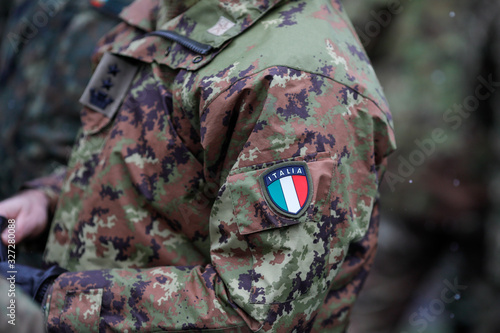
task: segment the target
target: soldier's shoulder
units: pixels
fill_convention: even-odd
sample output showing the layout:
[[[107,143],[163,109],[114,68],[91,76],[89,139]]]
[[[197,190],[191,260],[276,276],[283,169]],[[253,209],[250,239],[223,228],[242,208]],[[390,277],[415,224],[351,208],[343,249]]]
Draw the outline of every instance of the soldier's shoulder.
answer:
[[[383,109],[387,109],[385,99],[372,66],[343,8],[338,2],[318,1],[290,1],[278,6],[258,20],[242,34],[234,38],[225,49],[216,56],[209,65],[198,70],[205,77],[218,76],[221,72],[234,76],[225,81],[230,82],[258,73],[272,67],[285,67],[318,75],[338,82],[373,100]]]

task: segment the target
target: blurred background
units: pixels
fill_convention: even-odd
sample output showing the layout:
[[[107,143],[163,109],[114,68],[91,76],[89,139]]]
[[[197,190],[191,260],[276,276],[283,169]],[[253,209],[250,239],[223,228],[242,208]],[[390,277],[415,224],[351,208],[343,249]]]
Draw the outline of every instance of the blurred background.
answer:
[[[393,113],[398,149],[391,157],[389,168],[382,186],[382,217],[378,252],[374,266],[352,315],[350,333],[379,332],[500,332],[500,119],[496,110],[500,110],[500,0],[348,0],[344,4],[381,81]],[[79,98],[91,74],[90,57],[97,40],[117,23],[117,13],[132,0],[105,1],[75,0],[16,0],[0,2],[0,162],[0,199],[10,196],[26,181],[54,171],[66,162],[79,125]]]
[[[468,0],[411,1],[351,0],[343,2],[371,59],[383,87],[394,117],[398,150],[390,157],[388,171],[382,186],[382,219],[379,234],[379,247],[374,266],[352,316],[350,333],[373,332],[500,332],[500,195],[500,118],[500,1]]]
[[[57,171],[67,163],[75,137],[80,126],[80,106],[78,101],[90,78],[91,72],[91,56],[98,40],[118,23],[118,13],[133,0],[115,0],[111,1],[93,0],[1,0],[0,6],[0,201],[15,194],[25,182]],[[16,300],[18,304],[16,316],[17,326],[12,326],[5,320],[0,320],[0,332],[44,332],[44,320],[40,310],[24,293],[18,293]],[[42,252],[46,242],[46,234],[38,238],[17,246],[16,259],[18,263],[39,267],[41,263]],[[0,313],[2,318],[7,318],[9,298],[3,296],[0,300]],[[7,295],[10,285],[4,280],[0,280],[0,294]]]
[[[53,172],[60,166],[66,164],[73,143],[80,125],[80,105],[78,101],[89,80],[92,71],[91,64],[91,56],[98,40],[118,23],[118,13],[133,0],[115,0],[111,1],[91,0],[14,0],[0,2],[0,158],[1,163],[0,182],[0,200],[10,196],[17,191],[24,182]]]

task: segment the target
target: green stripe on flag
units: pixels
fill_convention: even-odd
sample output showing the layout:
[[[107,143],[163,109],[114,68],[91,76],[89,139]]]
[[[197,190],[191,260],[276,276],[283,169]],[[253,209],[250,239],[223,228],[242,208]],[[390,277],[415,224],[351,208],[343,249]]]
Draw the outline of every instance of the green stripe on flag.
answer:
[[[288,210],[283,192],[281,186],[279,179],[278,181],[274,181],[273,183],[268,186],[268,189],[270,196],[277,206],[282,209],[286,212],[288,212]]]

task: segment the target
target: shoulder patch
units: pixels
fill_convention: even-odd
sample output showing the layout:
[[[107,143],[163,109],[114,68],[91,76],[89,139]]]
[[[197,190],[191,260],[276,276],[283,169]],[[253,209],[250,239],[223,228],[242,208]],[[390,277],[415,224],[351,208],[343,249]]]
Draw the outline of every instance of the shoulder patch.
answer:
[[[286,162],[272,167],[260,176],[262,191],[267,202],[276,212],[289,217],[298,218],[305,212],[310,203],[313,192],[311,177],[307,164],[304,162]]]
[[[89,83],[80,99],[80,103],[92,109],[105,115],[109,118],[112,118],[118,109],[134,77],[138,67],[121,57],[106,52],[96,69]]]

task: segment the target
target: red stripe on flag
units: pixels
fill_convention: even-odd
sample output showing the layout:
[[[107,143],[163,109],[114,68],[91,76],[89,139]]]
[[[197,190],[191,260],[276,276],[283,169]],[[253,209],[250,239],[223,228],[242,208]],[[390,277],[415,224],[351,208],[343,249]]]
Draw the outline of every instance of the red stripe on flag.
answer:
[[[291,177],[293,178],[293,180],[296,190],[299,201],[300,206],[303,207],[307,199],[308,191],[308,184],[306,176],[295,175]]]

